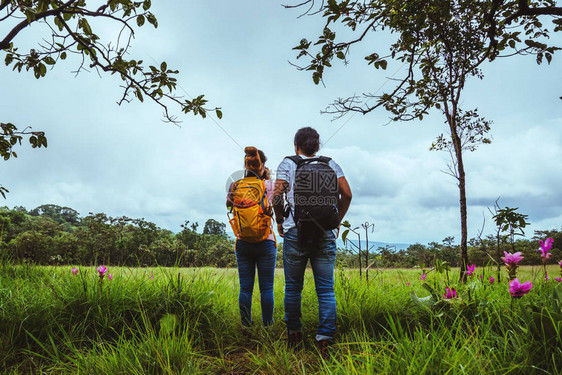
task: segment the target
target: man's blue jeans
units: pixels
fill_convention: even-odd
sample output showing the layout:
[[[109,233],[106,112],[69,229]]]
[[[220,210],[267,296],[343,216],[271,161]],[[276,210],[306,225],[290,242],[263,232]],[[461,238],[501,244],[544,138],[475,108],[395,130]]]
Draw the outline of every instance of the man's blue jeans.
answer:
[[[317,340],[333,339],[336,328],[336,303],[334,289],[334,270],[336,255],[336,240],[332,231],[326,231],[318,239],[306,241],[300,249],[296,228],[292,228],[284,234],[283,256],[285,279],[285,295],[284,299],[285,311],[285,320],[288,332],[301,331],[302,324],[301,319],[301,298],[305,271],[308,260],[310,259],[315,282],[315,287],[318,300],[319,318],[319,324],[316,337]]]
[[[251,309],[256,267],[258,271],[258,279],[261,298],[262,319],[264,325],[271,325],[273,321],[274,296],[273,289],[277,250],[274,240],[266,240],[254,244],[240,240],[236,240],[236,255],[239,274],[240,291],[239,296],[239,305],[242,323],[244,326],[248,327],[252,325]]]

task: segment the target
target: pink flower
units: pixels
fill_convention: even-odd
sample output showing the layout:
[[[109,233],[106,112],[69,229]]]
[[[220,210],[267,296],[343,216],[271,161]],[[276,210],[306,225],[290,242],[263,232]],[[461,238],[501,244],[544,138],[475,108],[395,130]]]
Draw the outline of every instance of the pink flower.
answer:
[[[509,292],[513,298],[519,298],[526,294],[531,290],[533,286],[531,282],[526,280],[522,285],[516,277],[513,281],[509,282]]]
[[[457,293],[455,289],[453,288],[446,287],[446,291],[444,295],[443,296],[444,299],[450,299],[455,298],[457,297]]]
[[[554,279],[558,282],[562,282],[562,278],[561,277],[557,277]]]
[[[482,273],[480,276],[479,274],[480,279],[483,280],[484,276]]]
[[[96,270],[98,271],[100,278],[103,278],[105,275],[107,271],[107,269],[106,267],[102,265],[102,266],[97,267]]]
[[[113,274],[108,274],[108,280],[112,280],[113,276]]]
[[[153,275],[152,274],[151,279],[154,279],[156,277]]]
[[[410,286],[410,282],[406,282],[406,285],[409,286]]]
[[[550,258],[552,254],[548,252],[549,251],[541,248],[540,248],[536,250],[538,251],[536,252],[540,252],[543,259],[548,259]]]
[[[467,268],[466,273],[470,276],[472,276],[475,270],[475,266],[474,264],[472,265],[467,265]]]
[[[539,240],[540,244],[542,249],[548,251],[552,248],[553,240],[552,238],[547,238],[544,242],[544,244],[542,240]]]
[[[79,273],[79,269],[75,267],[74,266],[71,270],[72,274],[75,275]]]
[[[559,264],[562,269],[562,260],[561,261],[560,259]]]
[[[517,266],[517,265],[524,257],[520,256],[523,254],[521,252],[517,252],[512,254],[504,251],[505,256],[501,258],[507,266]]]
[[[493,284],[495,282],[495,278],[491,276],[490,275],[489,279],[488,279],[490,284]]]
[[[423,281],[425,280],[427,275],[425,274],[426,273],[422,274],[420,278],[422,282]]]
[[[552,254],[548,252],[551,248],[553,243],[553,239],[551,238],[547,238],[544,242],[541,240],[539,241],[541,246],[540,247],[540,248],[536,251],[541,253],[541,257],[543,258],[543,262],[551,257]]]

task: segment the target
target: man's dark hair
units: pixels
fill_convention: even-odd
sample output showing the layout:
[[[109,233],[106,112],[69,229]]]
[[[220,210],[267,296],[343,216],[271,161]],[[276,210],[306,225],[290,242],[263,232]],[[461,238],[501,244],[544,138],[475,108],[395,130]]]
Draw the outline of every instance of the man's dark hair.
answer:
[[[294,143],[296,147],[301,149],[301,150],[305,155],[310,156],[314,155],[319,149],[320,145],[319,135],[317,131],[310,127],[305,127],[298,130],[294,138]]]

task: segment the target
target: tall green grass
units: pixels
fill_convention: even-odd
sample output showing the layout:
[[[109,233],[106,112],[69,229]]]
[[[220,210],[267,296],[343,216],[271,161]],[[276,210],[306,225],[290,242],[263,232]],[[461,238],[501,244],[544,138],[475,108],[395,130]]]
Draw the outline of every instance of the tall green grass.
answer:
[[[335,286],[338,305],[338,331],[336,343],[325,357],[320,356],[314,342],[318,307],[311,273],[307,273],[303,293],[304,347],[296,349],[287,348],[283,318],[283,270],[276,271],[274,325],[266,328],[262,326],[258,291],[256,285],[252,315],[255,325],[249,330],[241,330],[238,308],[238,281],[236,269],[111,268],[112,280],[100,279],[94,268],[81,267],[78,275],[72,276],[69,267],[39,267],[7,264],[2,267],[0,277],[0,362],[3,373],[104,374],[412,374],[562,374],[562,288],[554,281],[544,282],[541,268],[524,268],[519,270],[520,280],[532,280],[535,286],[529,294],[518,300],[511,300],[506,282],[492,285],[476,276],[460,286],[456,281],[457,273],[452,271],[449,282],[443,274],[430,273],[424,283],[419,280],[420,272],[415,270],[380,270],[369,273],[369,283],[360,278],[357,270],[337,269]],[[457,287],[459,299],[442,300],[445,286]],[[559,268],[551,267],[548,274],[555,275]]]

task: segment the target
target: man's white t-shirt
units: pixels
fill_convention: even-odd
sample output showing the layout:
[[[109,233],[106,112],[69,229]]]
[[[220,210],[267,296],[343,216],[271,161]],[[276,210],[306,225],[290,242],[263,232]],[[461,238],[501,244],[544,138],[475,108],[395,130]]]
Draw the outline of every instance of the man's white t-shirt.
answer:
[[[288,217],[286,217],[283,223],[283,229],[285,233],[290,229],[296,227],[294,220],[294,200],[293,189],[295,173],[297,166],[291,159],[285,158],[279,165],[276,175],[276,178],[288,182],[287,199],[290,206],[290,213]],[[335,171],[337,178],[344,177],[343,169],[333,160],[329,160],[329,166]],[[300,154],[300,158],[306,159],[318,157],[319,156],[308,157]]]

